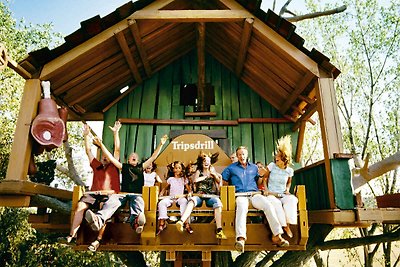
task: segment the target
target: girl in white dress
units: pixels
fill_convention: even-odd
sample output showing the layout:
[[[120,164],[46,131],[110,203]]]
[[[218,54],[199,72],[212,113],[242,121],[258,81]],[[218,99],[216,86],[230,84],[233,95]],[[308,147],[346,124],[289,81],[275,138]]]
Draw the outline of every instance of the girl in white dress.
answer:
[[[165,191],[169,189],[169,197],[164,198],[158,203],[159,221],[159,225],[157,235],[158,235],[167,227],[166,220],[169,219],[167,212],[167,208],[171,206],[175,202],[177,202],[180,208],[180,214],[182,215],[186,208],[188,200],[184,194],[185,187],[190,194],[191,190],[188,181],[185,177],[184,172],[185,167],[183,163],[184,162],[176,161],[171,164],[170,169],[168,173],[167,185],[162,189],[160,193],[160,197],[164,196]],[[185,222],[185,228],[189,233],[193,233],[188,222]]]
[[[153,162],[152,164],[145,169],[144,169],[143,173],[144,177],[144,186],[152,186],[156,185],[157,182],[159,186],[162,184],[162,181],[158,174],[156,172],[157,165]]]

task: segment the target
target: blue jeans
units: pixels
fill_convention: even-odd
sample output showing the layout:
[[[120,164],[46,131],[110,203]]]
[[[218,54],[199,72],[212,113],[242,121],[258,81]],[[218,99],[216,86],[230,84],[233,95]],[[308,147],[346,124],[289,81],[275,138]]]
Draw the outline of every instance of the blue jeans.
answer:
[[[213,209],[215,209],[221,207],[222,207],[222,203],[220,199],[216,197],[212,198],[202,198],[198,196],[192,196],[190,200],[191,200],[194,202],[196,208],[197,207],[201,206],[203,201],[205,201],[207,207],[213,207]]]
[[[142,196],[136,195],[128,195],[113,194],[109,198],[104,204],[102,209],[97,212],[96,214],[102,221],[104,223],[113,216],[117,209],[126,205],[127,201],[129,201],[130,211],[130,216],[129,220],[131,224],[135,221],[136,217],[142,212],[144,212],[144,201]]]

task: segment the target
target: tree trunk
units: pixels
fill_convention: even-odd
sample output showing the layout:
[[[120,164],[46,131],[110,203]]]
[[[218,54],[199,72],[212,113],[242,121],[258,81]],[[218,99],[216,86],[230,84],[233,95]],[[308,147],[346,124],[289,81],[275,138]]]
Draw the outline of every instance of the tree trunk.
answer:
[[[65,141],[63,145],[67,161],[68,169],[68,175],[76,185],[85,186],[85,184],[82,180],[77,171],[74,164],[72,154],[72,149],[69,144],[68,140],[66,141]]]
[[[318,251],[317,244],[321,244],[329,233],[330,233],[334,226],[331,225],[313,224],[309,231],[309,237],[306,249],[305,251],[287,251],[284,255],[271,265],[271,267],[284,266],[302,266],[312,258]]]
[[[220,252],[213,252],[212,255],[213,258],[212,259],[213,266],[218,267],[232,266],[233,264],[232,256],[230,251],[222,251]]]
[[[249,267],[252,265],[259,254],[259,252],[245,252],[243,253],[237,257],[233,264],[234,267]]]
[[[147,267],[147,265],[143,255],[140,251],[132,251],[128,252],[116,252],[116,255],[123,261],[126,266],[131,267]]]
[[[52,209],[52,210],[65,215],[69,215],[71,214],[71,210],[72,208],[71,203],[66,203],[59,200],[58,199],[42,195],[35,195],[31,197],[32,204],[31,202],[32,207],[33,206],[42,207],[47,207]]]
[[[317,251],[314,256],[315,257],[313,257],[317,267],[325,267],[323,260],[319,252],[320,251]]]
[[[353,169],[354,175],[352,179],[352,182],[354,190],[358,189],[360,187],[371,180],[382,175],[387,172],[394,170],[400,166],[400,151],[386,158],[385,159],[370,166],[368,166],[369,158],[369,154],[367,157],[363,166],[362,167]]]
[[[279,252],[277,251],[271,251],[269,252],[268,252],[266,256],[260,261],[256,264],[256,267],[260,267],[267,266],[268,262],[273,259],[273,257]]]

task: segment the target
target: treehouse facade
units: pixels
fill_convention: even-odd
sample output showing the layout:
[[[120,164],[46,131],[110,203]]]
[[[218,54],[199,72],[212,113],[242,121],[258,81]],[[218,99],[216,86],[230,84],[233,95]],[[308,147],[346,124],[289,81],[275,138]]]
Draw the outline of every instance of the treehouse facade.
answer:
[[[176,144],[181,136],[194,136],[221,150],[220,171],[229,164],[228,155],[241,145],[248,146],[251,161],[271,162],[276,140],[286,134],[291,135],[295,161],[300,159],[306,123],[314,123],[310,118],[317,111],[320,120],[324,159],[314,165],[301,168],[297,163],[292,185],[299,198],[299,222],[289,250],[305,250],[309,224],[318,223],[352,227],[368,225],[372,222],[398,222],[399,212],[395,209],[376,209],[372,211],[358,207],[351,186],[351,175],[348,163],[349,156],[342,153],[343,148],[333,81],[341,73],[325,56],[316,50],[309,51],[303,46],[304,40],[295,33],[295,26],[270,11],[265,12],[260,9],[260,1],[242,1],[224,0],[202,1],[166,0],[139,0],[134,3],[129,2],[103,18],[97,16],[82,22],[80,28],[65,38],[65,43],[51,50],[46,48],[30,53],[28,57],[17,64],[8,64],[26,80],[13,146],[6,178],[0,184],[0,205],[19,207],[39,206],[33,200],[35,195],[43,195],[63,201],[72,200],[75,205],[82,193],[79,188],[72,192],[32,182],[28,178],[30,158],[37,148],[31,134],[31,123],[38,115],[38,104],[42,98],[41,81],[50,81],[51,97],[58,105],[68,110],[68,121],[104,120],[103,143],[112,150],[113,136],[108,127],[118,120],[124,125],[120,130],[121,146],[121,162],[126,162],[128,155],[135,150],[142,157],[149,157],[163,134],[169,135],[169,146]],[[147,223],[141,236],[134,236],[129,224],[114,219],[105,236],[105,244],[100,247],[106,250],[165,250],[169,260],[176,260],[177,251],[203,251],[203,262],[210,264],[212,251],[234,250],[234,232],[235,196],[232,187],[223,187],[220,198],[224,204],[223,218],[228,240],[218,241],[213,238],[210,222],[195,224],[199,232],[188,239],[170,229],[170,240],[155,236],[157,211],[157,188],[151,187],[144,190]],[[276,250],[269,241],[270,230],[249,215],[247,250]],[[31,221],[35,228],[61,231],[69,229],[64,216],[55,212],[33,215]],[[85,249],[93,236],[88,227],[83,225],[76,249]],[[162,167],[175,160],[195,160],[189,156],[183,159],[177,154],[172,153],[159,157],[157,164]],[[206,217],[209,211],[199,211],[198,217]],[[261,215],[254,211],[253,216],[257,218]]]

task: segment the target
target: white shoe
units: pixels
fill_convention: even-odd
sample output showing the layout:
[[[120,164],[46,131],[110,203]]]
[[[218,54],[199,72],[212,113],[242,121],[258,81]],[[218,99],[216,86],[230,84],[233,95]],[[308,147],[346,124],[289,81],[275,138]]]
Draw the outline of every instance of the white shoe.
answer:
[[[235,244],[235,248],[238,252],[242,253],[244,252],[245,242],[244,240],[237,240]]]

